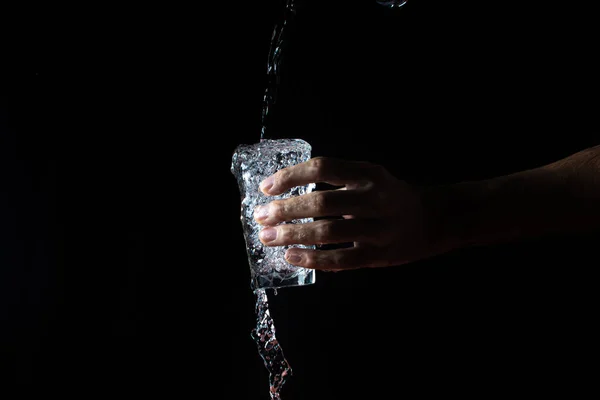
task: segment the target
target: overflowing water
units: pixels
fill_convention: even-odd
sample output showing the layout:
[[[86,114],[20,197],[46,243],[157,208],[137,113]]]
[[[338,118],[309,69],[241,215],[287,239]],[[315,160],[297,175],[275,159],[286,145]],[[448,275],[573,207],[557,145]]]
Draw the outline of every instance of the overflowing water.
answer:
[[[311,156],[311,147],[309,143],[301,139],[264,139],[257,143],[238,145],[232,158],[231,170],[237,180],[241,196],[241,221],[245,239],[248,258],[251,274],[251,289],[296,286],[314,283],[315,279],[314,270],[296,267],[288,263],[285,259],[285,252],[290,247],[315,247],[303,245],[277,246],[272,247],[266,246],[260,241],[259,234],[262,228],[253,217],[257,206],[263,206],[274,200],[281,200],[310,193],[314,188],[316,184],[311,184],[295,187],[281,194],[273,196],[266,196],[260,191],[259,186],[262,181],[283,168],[304,162],[309,160]],[[311,222],[311,218],[299,218],[285,223],[295,224]]]
[[[278,287],[295,286],[314,283],[314,271],[296,271],[292,265],[275,266],[270,274],[260,274],[267,263],[256,268],[252,265],[253,259],[257,264],[266,261],[265,251],[278,251],[282,249],[262,249],[257,239],[254,243],[251,239],[250,228],[251,213],[246,216],[244,204],[250,209],[247,196],[243,201],[242,214],[242,223],[245,230],[247,247],[253,275],[251,285],[256,298],[255,310],[256,316],[256,324],[250,335],[257,345],[258,351],[269,373],[269,393],[271,400],[281,400],[281,391],[283,386],[292,373],[291,366],[285,357],[281,346],[276,337],[276,331],[274,321],[270,314],[266,287],[273,289],[275,295]],[[278,140],[268,140],[267,127],[269,126],[270,112],[277,99],[277,93],[280,77],[280,70],[283,52],[289,27],[296,13],[295,0],[285,0],[285,8],[282,20],[276,24],[272,33],[267,63],[267,83],[263,99],[260,141],[267,145],[271,143],[275,146],[279,145]],[[254,181],[257,186],[264,177],[253,176],[252,180],[246,176],[249,172],[242,167],[243,163],[238,161],[246,148],[240,146],[236,152],[232,166],[232,170],[238,179],[241,190],[246,190],[248,183]],[[375,0],[378,4],[391,8],[403,7],[407,0]],[[298,195],[311,191],[315,184],[305,188],[295,188],[296,192],[291,192],[285,196]],[[293,158],[288,155],[280,156],[275,161],[281,166]],[[292,163],[307,161],[295,155]],[[250,203],[253,209],[257,194]],[[297,154],[309,155],[310,149],[308,153],[301,151]],[[265,158],[266,154],[253,155]],[[278,257],[270,257],[272,261]],[[265,284],[265,279],[271,280]],[[258,192],[257,187],[252,189]],[[274,276],[278,281],[273,281]],[[289,281],[290,277],[294,282]]]
[[[263,245],[259,238],[261,227],[253,217],[256,207],[277,200],[303,195],[312,191],[316,184],[295,187],[277,196],[266,196],[259,189],[260,182],[282,168],[310,160],[311,154],[311,145],[302,139],[264,139],[257,143],[238,145],[232,158],[231,170],[237,180],[242,199],[240,220],[242,224],[251,276],[250,285],[256,296],[256,326],[252,333],[252,337],[258,346],[259,352],[270,375],[270,395],[273,400],[280,400],[280,392],[283,385],[292,372],[275,335],[275,326],[268,307],[267,289],[272,289],[275,295],[277,288],[308,285],[315,282],[315,271],[291,265],[285,259],[285,250],[290,247],[314,248],[316,246],[296,245],[271,247]],[[291,224],[311,222],[313,218],[301,218],[284,223]]]
[[[292,374],[292,370],[275,335],[276,332],[274,322],[270,314],[266,289],[255,289],[256,301],[255,309],[256,317],[256,325],[251,334],[258,348],[259,353],[269,373],[269,392],[271,400],[281,400],[281,390],[288,377]],[[271,38],[270,48],[267,63],[267,83],[263,99],[260,140],[266,140],[270,108],[275,105],[280,76],[280,67],[287,29],[295,13],[295,0],[286,0],[283,20],[275,25]]]

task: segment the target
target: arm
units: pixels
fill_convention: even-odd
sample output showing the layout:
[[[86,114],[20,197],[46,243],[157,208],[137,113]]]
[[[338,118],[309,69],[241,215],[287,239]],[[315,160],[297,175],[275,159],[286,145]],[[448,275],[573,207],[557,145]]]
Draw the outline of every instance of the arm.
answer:
[[[544,166],[482,181],[466,182],[432,188],[424,192],[424,199],[434,210],[434,225],[445,247],[454,248],[508,242],[542,235],[560,233],[580,233],[600,228],[600,146],[595,146],[576,153],[566,158]]]
[[[286,252],[286,260],[296,266],[329,270],[337,270],[400,265],[462,247],[507,242],[554,233],[577,233],[600,228],[600,145],[545,166],[491,179],[425,188],[415,188],[389,174],[385,168],[374,164],[327,158],[316,158],[281,170],[265,180],[261,186],[264,194],[271,195],[280,194],[291,188],[311,183],[324,182],[344,189],[325,190],[273,201],[256,209],[255,218],[264,228],[260,234],[261,241],[268,246],[332,244],[353,243],[353,246],[327,250],[290,247]],[[344,215],[342,219],[325,219],[299,224],[280,224],[299,218],[312,218]]]

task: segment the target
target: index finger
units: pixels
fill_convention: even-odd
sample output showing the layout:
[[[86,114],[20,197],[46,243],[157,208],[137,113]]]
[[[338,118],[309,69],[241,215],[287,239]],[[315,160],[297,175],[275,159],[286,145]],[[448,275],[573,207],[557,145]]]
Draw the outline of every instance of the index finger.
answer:
[[[349,161],[335,158],[323,157],[314,157],[307,161],[302,163],[284,168],[267,178],[259,185],[262,192],[268,195],[278,195],[294,187],[307,185],[313,183],[324,183],[336,186],[341,186],[373,180],[380,173],[382,168],[378,165],[366,162]]]

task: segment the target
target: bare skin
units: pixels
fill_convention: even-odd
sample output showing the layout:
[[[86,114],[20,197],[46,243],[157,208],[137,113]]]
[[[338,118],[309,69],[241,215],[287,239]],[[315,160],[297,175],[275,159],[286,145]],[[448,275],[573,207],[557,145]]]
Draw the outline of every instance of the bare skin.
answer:
[[[260,188],[266,195],[278,195],[293,187],[314,183],[326,183],[336,188],[331,190],[323,190],[283,200],[275,200],[255,210],[255,219],[264,227],[260,234],[261,241],[268,246],[299,244],[310,245],[353,243],[352,246],[327,250],[292,248],[286,251],[286,260],[292,264],[308,268],[335,271],[371,267],[385,267],[405,264],[467,246],[506,242],[552,233],[582,232],[595,229],[600,226],[600,146],[595,146],[549,165],[487,180],[424,188],[414,187],[392,176],[384,167],[370,163],[318,157],[303,163],[283,169],[263,181]],[[313,222],[302,224],[281,224],[297,218],[318,218]],[[318,219],[321,217],[343,217],[335,219]]]

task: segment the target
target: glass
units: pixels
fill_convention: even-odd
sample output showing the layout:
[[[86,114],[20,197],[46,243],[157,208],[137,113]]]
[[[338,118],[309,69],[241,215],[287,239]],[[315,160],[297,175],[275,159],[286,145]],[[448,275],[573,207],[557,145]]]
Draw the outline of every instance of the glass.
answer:
[[[315,248],[315,246],[296,245],[288,246],[264,246],[258,237],[261,227],[253,218],[254,209],[259,205],[267,204],[271,201],[309,193],[315,188],[315,184],[296,187],[280,195],[274,196],[266,196],[259,189],[259,185],[264,179],[285,167],[308,161],[311,156],[311,145],[302,139],[263,139],[259,143],[239,145],[235,150],[232,160],[231,171],[237,180],[241,197],[241,220],[251,275],[251,288],[255,290],[307,285],[315,283],[315,273],[314,269],[308,269],[291,265],[284,258],[285,251],[290,247]],[[285,223],[309,223],[313,218],[302,218]]]

